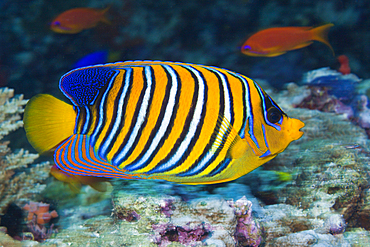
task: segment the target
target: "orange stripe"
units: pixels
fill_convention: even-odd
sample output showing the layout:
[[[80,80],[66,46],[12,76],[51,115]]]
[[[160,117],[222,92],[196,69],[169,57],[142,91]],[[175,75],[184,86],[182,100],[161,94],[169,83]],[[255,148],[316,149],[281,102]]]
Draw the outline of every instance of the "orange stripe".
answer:
[[[181,79],[181,88],[177,89],[182,91],[178,101],[178,109],[176,117],[172,128],[170,132],[162,146],[155,155],[151,163],[150,163],[144,168],[137,171],[137,173],[144,173],[149,171],[155,167],[159,162],[167,156],[173,148],[177,140],[180,136],[183,131],[185,121],[190,109],[194,92],[194,80],[191,75],[189,71],[181,67],[177,66],[173,67],[179,75]],[[158,107],[160,107],[160,102],[158,102]],[[162,119],[158,119],[158,121],[162,121]],[[161,80],[157,79],[158,83]],[[128,165],[125,162],[124,165]]]
[[[216,125],[219,114],[220,102],[220,97],[219,82],[215,74],[203,68],[192,66],[196,69],[204,76],[207,87],[207,94],[206,113],[204,119],[203,125],[200,132],[199,136],[196,136],[197,140],[192,148],[192,151],[183,163],[176,168],[167,172],[162,174],[177,174],[182,172],[186,170],[192,166],[203,153],[204,149],[210,141],[211,137],[215,130]],[[183,88],[187,88],[185,85]]]
[[[168,83],[167,76],[162,66],[156,65],[152,66],[154,73],[153,77],[155,77],[155,87],[154,94],[150,96],[152,97],[152,102],[151,107],[149,110],[149,114],[147,118],[147,122],[145,126],[139,135],[140,136],[139,140],[134,149],[128,158],[121,167],[125,164],[129,164],[135,160],[139,155],[146,151],[144,148],[146,144],[150,141],[149,137],[157,122],[163,121],[159,117],[160,112],[164,99],[166,92],[166,88]]]
[[[107,160],[110,161],[118,150],[122,143],[124,139],[127,135],[130,135],[129,131],[131,124],[136,124],[132,122],[135,111],[139,106],[138,103],[142,90],[144,90],[143,85],[144,87],[143,68],[139,67],[133,69],[133,77],[132,84],[130,88],[131,89],[129,98],[127,106],[123,111],[124,119],[121,120],[125,122],[124,123],[123,128],[120,130],[116,140],[107,156]],[[104,136],[105,135],[109,134],[104,132]]]

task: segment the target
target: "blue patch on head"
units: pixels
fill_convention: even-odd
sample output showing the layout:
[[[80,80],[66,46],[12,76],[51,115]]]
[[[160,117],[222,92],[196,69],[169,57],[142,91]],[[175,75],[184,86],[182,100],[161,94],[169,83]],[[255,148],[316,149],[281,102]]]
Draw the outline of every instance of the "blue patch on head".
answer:
[[[93,105],[96,98],[99,94],[102,88],[109,84],[110,81],[113,80],[118,71],[115,70],[109,67],[97,67],[87,67],[79,69],[73,70],[64,75],[60,80],[60,88],[63,93],[71,100],[74,105],[78,106],[82,106]]]

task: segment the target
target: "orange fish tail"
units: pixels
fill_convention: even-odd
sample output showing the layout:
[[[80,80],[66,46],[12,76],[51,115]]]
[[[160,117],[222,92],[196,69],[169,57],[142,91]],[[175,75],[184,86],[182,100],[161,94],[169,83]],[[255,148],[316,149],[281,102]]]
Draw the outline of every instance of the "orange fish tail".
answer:
[[[328,24],[314,28],[310,30],[312,34],[312,39],[323,43],[327,45],[331,50],[334,57],[334,51],[328,40],[328,32],[331,27],[335,25],[331,23],[330,23]]]

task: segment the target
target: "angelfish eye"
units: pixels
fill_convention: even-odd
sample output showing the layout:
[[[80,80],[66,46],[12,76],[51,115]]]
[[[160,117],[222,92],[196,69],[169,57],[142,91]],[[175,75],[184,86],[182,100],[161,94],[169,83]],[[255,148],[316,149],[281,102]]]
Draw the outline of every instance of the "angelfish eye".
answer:
[[[246,45],[242,48],[244,48],[244,50],[250,50],[252,48],[248,45]]]
[[[55,20],[54,25],[59,26],[62,24],[58,21],[56,21]]]
[[[277,108],[273,107],[269,109],[268,108],[267,117],[268,121],[272,123],[276,123],[279,122],[282,117],[282,114]]]

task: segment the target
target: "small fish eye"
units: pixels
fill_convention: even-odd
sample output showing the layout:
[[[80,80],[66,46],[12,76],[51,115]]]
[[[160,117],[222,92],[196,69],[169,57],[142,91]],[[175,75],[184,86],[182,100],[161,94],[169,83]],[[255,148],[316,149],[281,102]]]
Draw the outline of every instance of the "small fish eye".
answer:
[[[267,113],[267,117],[268,121],[274,124],[275,123],[279,122],[281,120],[282,116],[282,114],[277,108],[273,107],[274,108],[270,108]]]
[[[251,47],[248,45],[247,45],[242,48],[245,50],[251,50]]]
[[[54,25],[59,26],[62,24],[58,21],[56,21],[55,20]]]

